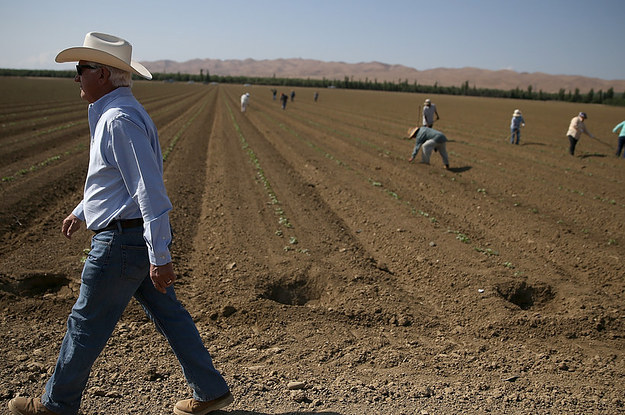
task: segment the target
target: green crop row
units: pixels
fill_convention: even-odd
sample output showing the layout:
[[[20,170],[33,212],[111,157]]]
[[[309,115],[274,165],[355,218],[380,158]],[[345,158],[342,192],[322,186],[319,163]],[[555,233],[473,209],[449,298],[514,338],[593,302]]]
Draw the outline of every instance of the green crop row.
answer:
[[[242,148],[247,154],[256,171],[256,173],[266,192],[269,198],[270,202],[274,207],[274,212],[278,218],[278,224],[287,229],[292,229],[293,227],[288,218],[287,214],[282,208],[281,203],[272,187],[270,182],[266,175],[256,154],[245,138],[235,118],[231,107],[227,105],[228,110],[235,129],[236,130],[240,140]],[[289,236],[289,244],[284,247],[284,251],[289,251],[294,250],[293,246],[298,244],[298,239],[294,236]],[[304,253],[309,253],[308,249],[301,248],[297,251]],[[280,229],[275,232],[277,236],[282,237],[283,233]]]

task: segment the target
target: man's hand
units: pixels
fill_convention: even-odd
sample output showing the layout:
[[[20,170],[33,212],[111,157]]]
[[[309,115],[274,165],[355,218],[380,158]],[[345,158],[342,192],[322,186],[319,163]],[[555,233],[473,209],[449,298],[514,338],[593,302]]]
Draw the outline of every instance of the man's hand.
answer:
[[[176,276],[173,269],[173,265],[171,262],[162,266],[158,266],[151,264],[150,267],[150,277],[152,281],[155,288],[160,292],[164,294],[166,293],[166,289],[172,285],[176,279]]]
[[[80,229],[82,221],[73,214],[71,214],[63,220],[62,227],[62,233],[66,238],[71,239],[71,235],[75,232]]]

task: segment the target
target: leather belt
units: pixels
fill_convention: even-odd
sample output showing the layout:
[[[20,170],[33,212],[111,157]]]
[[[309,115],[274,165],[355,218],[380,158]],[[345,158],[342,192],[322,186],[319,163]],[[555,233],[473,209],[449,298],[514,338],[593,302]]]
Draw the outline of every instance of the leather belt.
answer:
[[[137,219],[119,220],[115,220],[109,223],[105,228],[94,230],[96,234],[104,231],[117,230],[121,227],[123,229],[133,228],[138,227],[143,225],[143,218],[135,218]]]

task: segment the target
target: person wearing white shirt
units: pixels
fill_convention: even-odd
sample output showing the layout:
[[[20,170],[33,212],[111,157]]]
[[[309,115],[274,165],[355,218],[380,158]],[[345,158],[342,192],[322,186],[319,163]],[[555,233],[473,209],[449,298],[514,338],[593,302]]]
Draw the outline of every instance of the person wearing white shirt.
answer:
[[[249,103],[249,99],[250,95],[249,93],[246,93],[242,95],[240,100],[241,102],[241,112],[246,112],[247,107]]]
[[[433,116],[436,116],[436,120],[440,119],[439,115],[437,111],[436,105],[432,103],[430,99],[426,99],[424,103],[423,111],[422,112],[423,120],[422,124],[427,127],[432,128],[435,121]]]
[[[154,322],[159,332],[165,336],[179,361],[187,381],[193,391],[193,398],[178,401],[173,412],[179,415],[201,415],[225,407],[233,401],[229,388],[221,374],[216,370],[190,315],[176,298],[173,285],[176,278],[169,249],[172,238],[168,213],[172,208],[163,182],[163,164],[156,126],[131,92],[131,72],[150,80],[152,76],[146,68],[130,59],[132,48],[128,42],[115,36],[91,32],[86,35],[83,46],[66,49],[57,55],[56,62],[78,61],[76,80],[80,85],[82,98],[89,102],[88,116],[91,136],[89,164],[83,199],[63,222],[61,231],[68,239],[85,224],[94,233],[89,253],[82,272],[80,294],[68,318],[67,327],[55,368],[40,398],[16,397],[9,402],[9,409],[14,415],[77,414],[92,365],[106,344],[122,314],[132,297],[140,303]],[[115,413],[127,413],[122,407]]]
[[[592,138],[595,138],[593,134],[589,132],[584,122],[588,118],[586,113],[580,112],[578,115],[572,118],[569,127],[567,131],[567,136],[569,140],[569,151],[570,155],[574,155],[575,149],[578,142],[583,132]]]

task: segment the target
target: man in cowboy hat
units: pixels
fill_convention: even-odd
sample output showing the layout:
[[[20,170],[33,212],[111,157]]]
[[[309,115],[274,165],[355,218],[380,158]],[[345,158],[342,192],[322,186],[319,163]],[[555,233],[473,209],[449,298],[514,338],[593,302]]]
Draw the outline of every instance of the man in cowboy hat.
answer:
[[[436,105],[432,103],[430,99],[425,99],[424,106],[422,114],[423,120],[423,126],[428,126],[426,127],[432,128],[434,123],[434,115],[436,115],[436,120],[440,119],[439,115],[437,111]]]
[[[83,199],[62,223],[62,233],[69,239],[85,221],[87,229],[94,231],[90,252],[82,272],[80,294],[68,318],[67,329],[53,374],[47,383],[41,398],[14,398],[8,405],[12,415],[50,414],[73,415],[78,413],[81,399],[92,365],[104,347],[129,301],[133,295],[169,342],[193,391],[193,398],[180,401],[174,407],[174,414],[204,414],[224,407],[234,401],[225,380],[215,368],[190,315],[176,298],[173,286],[176,276],[173,269],[169,249],[171,234],[168,212],[172,208],[164,187],[162,157],[156,127],[144,109],[133,96],[130,87],[132,73],[151,80],[151,74],[146,68],[131,59],[132,47],[128,42],[115,36],[92,32],[86,35],[83,46],[63,50],[56,57],[57,62],[78,61],[75,81],[80,84],[81,97],[89,103],[88,116],[91,135],[89,164]]]
[[[581,137],[581,134],[584,133],[590,136],[592,138],[596,138],[593,134],[589,132],[585,125],[584,121],[588,118],[586,113],[580,112],[578,115],[572,118],[567,132],[567,136],[569,140],[569,151],[570,155],[574,155],[575,148],[577,143]]]

